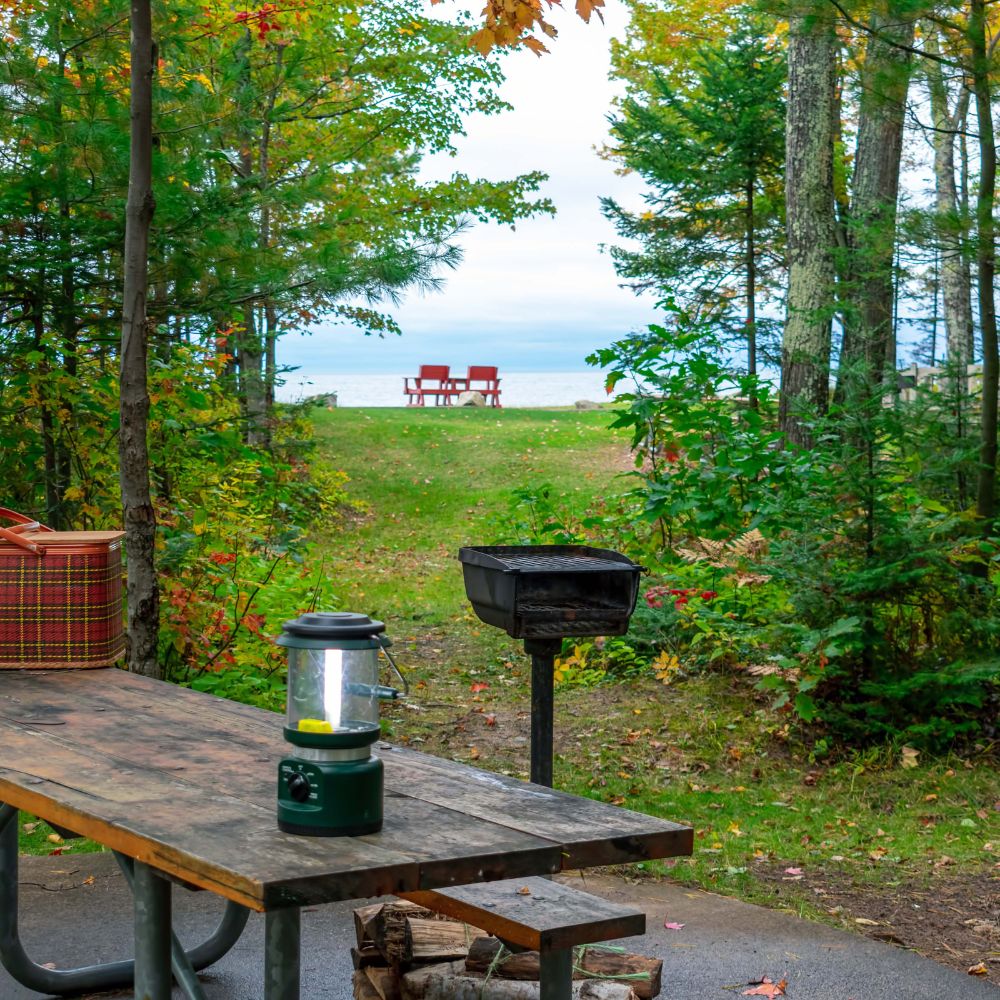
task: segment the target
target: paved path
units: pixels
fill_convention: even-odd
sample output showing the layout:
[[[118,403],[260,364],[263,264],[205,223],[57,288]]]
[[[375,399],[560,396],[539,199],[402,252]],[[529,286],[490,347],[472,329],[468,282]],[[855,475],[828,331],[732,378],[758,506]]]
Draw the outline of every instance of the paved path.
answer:
[[[787,1000],[1000,1000],[1000,989],[907,951],[777,912],[665,883],[630,885],[602,876],[573,882],[596,894],[642,907],[648,914],[648,934],[628,941],[630,949],[665,958],[663,1000],[735,1000],[751,982],[766,974],[775,980],[788,978]],[[65,966],[126,957],[131,953],[131,899],[111,854],[21,859],[21,936],[34,960]],[[349,945],[355,940],[351,912],[357,902],[310,909],[303,916],[302,1000],[351,1000]],[[202,977],[210,1000],[259,1000],[261,993],[263,919],[255,915],[235,949]],[[221,905],[207,894],[175,890],[175,907],[181,939],[188,941],[210,932]],[[0,1000],[29,1000],[40,995],[21,988],[0,969]],[[664,919],[686,925],[678,932],[663,929]],[[103,997],[128,997],[119,991]]]

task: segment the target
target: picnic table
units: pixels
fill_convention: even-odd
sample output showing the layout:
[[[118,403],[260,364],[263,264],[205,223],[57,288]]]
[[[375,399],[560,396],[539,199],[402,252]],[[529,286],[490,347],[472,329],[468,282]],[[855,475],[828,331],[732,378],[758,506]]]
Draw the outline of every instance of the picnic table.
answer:
[[[384,743],[376,748],[385,765],[385,823],[381,833],[351,838],[310,838],[280,832],[276,820],[277,763],[288,749],[282,734],[283,716],[111,668],[82,671],[5,671],[0,674],[0,804],[0,873],[3,958],[26,962],[16,938],[17,824],[9,818],[19,808],[118,851],[135,886],[135,996],[160,1000],[171,993],[170,880],[217,894],[231,902],[218,932],[200,951],[201,962],[217,959],[238,938],[247,909],[265,913],[265,1000],[295,1000],[299,995],[299,908],[334,901],[411,892],[691,853],[692,831],[680,825]],[[185,960],[174,943],[174,975],[184,975]],[[131,976],[131,962],[118,964]]]

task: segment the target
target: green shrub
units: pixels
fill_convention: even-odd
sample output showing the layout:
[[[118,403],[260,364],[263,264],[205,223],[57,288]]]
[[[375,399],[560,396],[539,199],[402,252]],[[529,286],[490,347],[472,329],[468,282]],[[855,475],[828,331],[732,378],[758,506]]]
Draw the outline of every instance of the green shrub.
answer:
[[[632,427],[637,464],[630,496],[652,529],[643,539],[657,573],[633,619],[631,638],[638,651],[668,650],[690,663],[720,663],[754,672],[777,705],[854,743],[895,739],[937,747],[991,731],[1000,690],[1000,617],[995,582],[979,572],[985,560],[995,569],[1000,550],[995,540],[981,538],[962,484],[969,479],[970,443],[958,437],[939,398],[889,406],[880,391],[873,391],[813,422],[811,449],[788,449],[778,433],[767,387],[730,369],[716,337],[674,313],[672,324],[621,341],[590,359],[611,369],[608,385],[637,379],[640,389],[623,397],[615,425]]]

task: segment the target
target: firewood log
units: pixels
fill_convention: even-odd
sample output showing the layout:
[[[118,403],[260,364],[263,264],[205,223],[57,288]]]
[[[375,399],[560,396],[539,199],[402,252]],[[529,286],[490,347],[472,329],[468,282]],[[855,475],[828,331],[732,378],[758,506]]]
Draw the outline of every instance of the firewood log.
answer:
[[[397,971],[392,969],[379,966],[366,966],[364,972],[381,1000],[401,1000],[401,994],[400,979]]]
[[[627,978],[620,980],[629,983],[639,1000],[650,1000],[661,992],[662,960],[608,949],[597,944],[574,950],[575,965],[582,971],[574,971],[574,979],[585,979],[587,972],[604,979],[639,975],[645,978]],[[507,955],[494,964],[502,946],[496,937],[480,937],[471,943],[465,965],[467,971],[485,973],[492,968],[491,975],[514,980],[539,980],[539,954],[533,951]]]
[[[383,963],[383,957],[373,945],[369,944],[362,948],[351,947],[350,952],[353,966],[356,970],[364,968],[369,965]]]
[[[354,1000],[382,1000],[364,971],[354,971],[352,978],[353,996]]]
[[[462,974],[462,961],[417,968],[404,975],[401,982],[403,1000],[540,1000],[540,985],[536,982],[511,980],[480,976],[470,973]],[[636,995],[628,984],[622,982],[587,979],[572,983],[572,1000],[637,1000]]]

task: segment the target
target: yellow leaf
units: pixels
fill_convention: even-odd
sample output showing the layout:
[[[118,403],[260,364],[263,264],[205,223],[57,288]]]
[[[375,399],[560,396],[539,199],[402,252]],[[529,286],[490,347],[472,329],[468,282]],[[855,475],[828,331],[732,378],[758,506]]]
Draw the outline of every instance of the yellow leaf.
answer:
[[[484,27],[472,35],[469,39],[469,44],[475,48],[484,56],[488,55],[496,43],[496,37],[494,31],[488,27]]]

